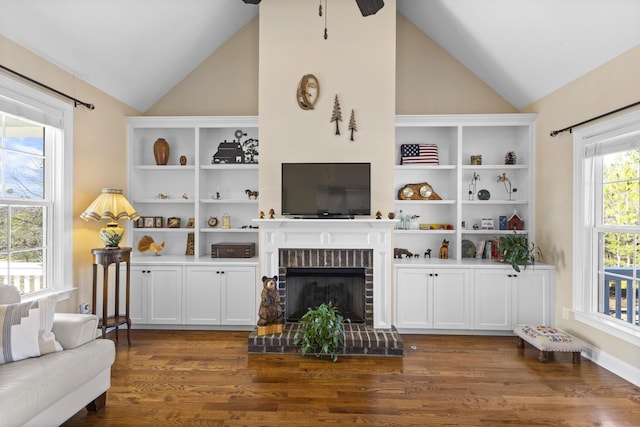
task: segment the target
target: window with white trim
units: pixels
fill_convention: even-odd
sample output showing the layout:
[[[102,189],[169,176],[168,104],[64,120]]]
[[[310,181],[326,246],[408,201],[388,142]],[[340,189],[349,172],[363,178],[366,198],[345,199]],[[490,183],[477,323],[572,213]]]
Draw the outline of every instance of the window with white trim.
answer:
[[[13,285],[24,295],[36,295],[43,292],[68,291],[72,288],[71,238],[72,210],[72,107],[64,102],[10,79],[0,76],[0,283]]]
[[[640,112],[635,112],[588,128],[574,133],[574,311],[577,319],[612,334],[635,343],[640,343],[640,315],[638,307],[638,292],[640,280]]]

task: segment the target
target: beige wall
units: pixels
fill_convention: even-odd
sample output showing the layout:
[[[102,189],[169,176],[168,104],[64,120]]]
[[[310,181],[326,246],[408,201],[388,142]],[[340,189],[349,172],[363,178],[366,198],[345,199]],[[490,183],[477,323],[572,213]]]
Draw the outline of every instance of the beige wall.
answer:
[[[138,114],[135,110],[127,106],[27,50],[0,35],[0,63],[5,66],[83,101],[93,103],[96,108],[92,111],[82,107],[74,108],[73,191],[73,285],[79,288],[71,299],[58,307],[58,311],[77,311],[78,302],[91,302],[91,270],[92,262],[90,249],[105,246],[98,237],[99,223],[83,221],[78,217],[100,192],[102,187],[109,187],[126,189],[126,129],[125,116]]]
[[[188,116],[217,115],[258,115],[258,43],[259,19],[256,17],[235,34],[192,72],[156,103],[146,111],[145,115],[157,116],[176,115]]]
[[[562,318],[562,307],[572,308],[572,270],[573,266],[572,233],[573,221],[572,214],[573,174],[572,161],[573,151],[572,134],[566,132],[553,138],[549,135],[552,130],[560,129],[629,104],[636,102],[640,93],[640,45],[527,107],[522,112],[538,112],[537,130],[536,193],[536,243],[541,246],[547,262],[557,265],[556,286],[556,318],[558,326],[576,334],[592,345],[640,370],[640,353],[637,347],[605,334],[574,320],[572,315],[568,320]]]
[[[412,114],[470,114],[493,113],[517,113],[516,109],[458,61],[402,15],[397,14],[396,113],[397,115]]]
[[[373,211],[387,212],[393,209],[391,197],[393,165],[389,160],[393,155],[395,99],[395,1],[388,1],[377,14],[363,18],[355,4],[351,2],[331,2],[328,18],[328,40],[323,39],[323,21],[317,14],[317,1],[292,2],[285,0],[271,0],[260,5],[260,74],[259,78],[260,148],[260,209],[267,211],[270,207],[280,214],[280,200],[281,162],[370,162],[372,185],[371,204]],[[320,95],[314,110],[302,110],[296,102],[296,89],[302,75],[313,73],[320,82]],[[342,112],[341,135],[335,135],[335,123],[330,122],[337,94]],[[352,109],[358,126],[352,143],[349,139],[348,126]]]

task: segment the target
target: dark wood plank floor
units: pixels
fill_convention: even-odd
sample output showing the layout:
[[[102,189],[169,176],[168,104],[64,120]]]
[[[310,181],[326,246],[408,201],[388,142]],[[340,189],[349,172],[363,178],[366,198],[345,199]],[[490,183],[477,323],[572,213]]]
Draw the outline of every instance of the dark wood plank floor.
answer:
[[[247,332],[173,331],[137,331],[132,331],[132,347],[127,347],[125,334],[121,332],[106,408],[96,414],[83,410],[66,422],[64,426],[335,426],[343,425],[398,426],[454,425],[459,426],[640,426],[640,389],[586,360],[579,365],[571,364],[571,354],[559,354],[547,364],[537,362],[537,350],[527,346],[524,351],[516,347],[516,338],[418,335],[403,335],[406,352],[405,358],[344,356],[336,363],[314,357],[294,355],[247,355]]]

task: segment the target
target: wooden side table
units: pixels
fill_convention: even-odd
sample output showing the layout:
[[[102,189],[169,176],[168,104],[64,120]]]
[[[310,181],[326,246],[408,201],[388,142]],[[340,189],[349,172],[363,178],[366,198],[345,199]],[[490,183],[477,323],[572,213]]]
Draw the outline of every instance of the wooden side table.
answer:
[[[93,261],[93,286],[92,313],[96,315],[97,275],[98,265],[101,265],[103,270],[103,281],[102,318],[100,319],[99,326],[102,330],[102,338],[105,338],[107,328],[115,327],[116,333],[116,342],[118,338],[118,326],[127,324],[127,336],[128,344],[131,345],[130,336],[131,323],[129,310],[130,302],[130,255],[133,248],[127,247],[120,247],[112,248],[106,247],[104,248],[92,249]],[[108,296],[109,284],[108,273],[110,264],[115,264],[115,293],[114,316],[108,316]],[[120,263],[126,263],[125,313],[124,316],[120,315],[119,309],[120,287]]]

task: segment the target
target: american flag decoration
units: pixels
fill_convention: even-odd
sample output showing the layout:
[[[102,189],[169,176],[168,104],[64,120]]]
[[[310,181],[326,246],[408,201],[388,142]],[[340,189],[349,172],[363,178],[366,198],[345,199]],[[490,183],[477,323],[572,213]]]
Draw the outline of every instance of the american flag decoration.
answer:
[[[401,165],[412,164],[439,164],[438,148],[436,144],[401,144]]]

